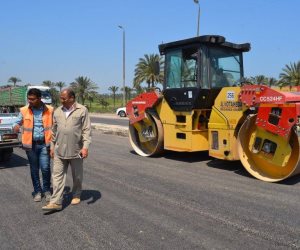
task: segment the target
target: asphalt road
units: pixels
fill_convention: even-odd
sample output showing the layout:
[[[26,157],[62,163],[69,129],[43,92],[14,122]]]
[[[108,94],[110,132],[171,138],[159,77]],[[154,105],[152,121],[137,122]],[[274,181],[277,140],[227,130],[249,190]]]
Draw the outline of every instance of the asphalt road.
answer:
[[[93,144],[90,150],[90,155],[85,164],[82,203],[77,206],[70,205],[71,196],[68,192],[72,183],[69,175],[68,177],[63,211],[52,213],[44,213],[41,209],[42,204],[33,202],[31,196],[32,187],[26,157],[21,149],[17,150],[10,164],[0,168],[0,222],[0,249],[7,249],[293,249],[300,248],[300,178],[296,177],[280,184],[265,183],[250,177],[238,162],[233,163],[210,159],[206,153],[191,154],[167,152],[164,156],[153,158],[145,158],[138,156],[132,152],[126,137],[107,135],[94,131],[93,136]]]
[[[103,115],[95,114],[90,114],[91,117],[90,118],[92,123],[100,123],[112,125],[127,126],[129,122],[127,117],[118,117],[117,115],[113,114],[101,114]]]

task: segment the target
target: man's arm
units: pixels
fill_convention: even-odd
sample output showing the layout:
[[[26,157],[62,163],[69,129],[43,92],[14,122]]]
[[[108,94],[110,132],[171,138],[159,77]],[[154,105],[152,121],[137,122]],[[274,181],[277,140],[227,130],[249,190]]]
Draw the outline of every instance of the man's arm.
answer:
[[[89,116],[88,111],[89,110],[85,109],[84,118],[83,116],[82,125],[82,136],[83,148],[82,148],[80,153],[81,153],[82,158],[86,158],[88,155],[88,149],[91,142],[91,124]]]
[[[54,158],[54,150],[56,142],[57,128],[57,122],[53,113],[53,120],[52,131],[51,131],[52,133],[50,147],[50,157],[53,158]]]
[[[21,112],[19,112],[16,122],[13,124],[13,129],[15,133],[18,133],[20,130],[21,125],[22,127],[23,121],[23,116]]]

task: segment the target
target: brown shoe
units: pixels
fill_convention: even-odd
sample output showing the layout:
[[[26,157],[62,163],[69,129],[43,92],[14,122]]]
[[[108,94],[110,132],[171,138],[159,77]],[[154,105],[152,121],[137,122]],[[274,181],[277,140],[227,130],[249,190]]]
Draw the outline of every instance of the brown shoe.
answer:
[[[62,210],[62,205],[51,203],[47,204],[47,205],[42,207],[42,210],[47,211],[58,211]]]
[[[76,205],[80,203],[81,202],[80,198],[73,198],[71,202],[71,205]]]

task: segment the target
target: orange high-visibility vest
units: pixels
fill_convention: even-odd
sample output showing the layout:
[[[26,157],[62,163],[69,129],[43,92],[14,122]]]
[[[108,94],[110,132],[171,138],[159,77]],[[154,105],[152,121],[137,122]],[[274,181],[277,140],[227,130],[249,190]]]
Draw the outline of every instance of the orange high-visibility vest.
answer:
[[[26,106],[21,108],[20,111],[22,113],[23,119],[22,143],[24,148],[31,149],[32,147],[33,132],[34,118],[32,110],[30,109],[28,105]],[[53,115],[53,108],[50,106],[46,105],[45,104],[44,109],[42,116],[42,121],[44,129],[45,141],[46,146],[50,146],[51,139],[51,135],[52,135],[51,131],[53,120],[52,121]]]

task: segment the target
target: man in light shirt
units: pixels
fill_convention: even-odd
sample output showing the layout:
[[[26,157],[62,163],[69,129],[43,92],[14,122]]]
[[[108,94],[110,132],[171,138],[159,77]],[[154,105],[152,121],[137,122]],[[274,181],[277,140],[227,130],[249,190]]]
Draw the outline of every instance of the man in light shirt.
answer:
[[[49,204],[41,208],[45,211],[57,211],[62,210],[62,202],[68,166],[71,166],[73,181],[73,198],[71,202],[72,205],[76,205],[80,203],[80,197],[82,189],[83,169],[83,159],[88,158],[88,149],[91,142],[91,124],[87,109],[82,105],[75,101],[75,93],[70,87],[61,91],[60,98],[62,105],[55,110],[53,117],[52,138],[50,152],[50,156],[54,158],[52,178],[53,180],[53,193],[49,203]]]

